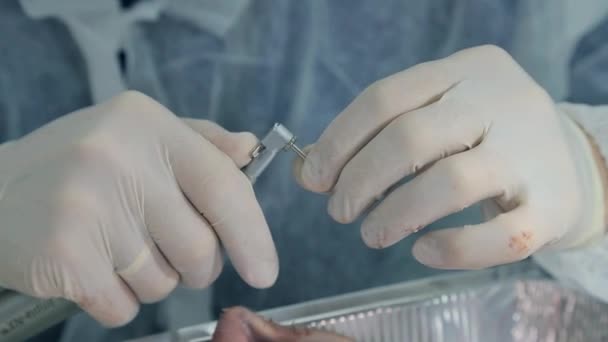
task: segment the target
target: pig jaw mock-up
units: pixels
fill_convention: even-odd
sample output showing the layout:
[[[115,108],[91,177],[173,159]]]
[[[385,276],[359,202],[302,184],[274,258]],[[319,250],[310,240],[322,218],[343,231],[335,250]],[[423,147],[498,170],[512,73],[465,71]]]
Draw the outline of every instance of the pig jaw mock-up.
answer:
[[[289,326],[281,326],[265,319],[242,307],[233,307],[225,310],[220,319],[213,338],[213,342],[354,342],[351,339],[327,332]]]

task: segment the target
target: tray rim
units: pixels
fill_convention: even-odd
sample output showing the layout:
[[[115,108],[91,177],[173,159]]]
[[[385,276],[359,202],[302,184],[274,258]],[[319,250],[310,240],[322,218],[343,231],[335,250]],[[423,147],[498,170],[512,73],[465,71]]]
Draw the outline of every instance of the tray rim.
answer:
[[[489,286],[499,281],[538,280],[548,280],[553,279],[537,265],[529,260],[520,263],[496,267],[491,269],[472,271],[454,271],[434,276],[383,286],[348,293],[275,308],[258,312],[260,315],[284,325],[300,325],[334,316],[349,314],[355,311],[363,311],[380,306],[417,302],[437,297],[443,293],[477,289]],[[207,342],[211,340],[217,321],[213,321],[183,328],[168,334],[163,334],[165,339],[175,342]],[[133,340],[130,342],[142,342],[145,340]]]

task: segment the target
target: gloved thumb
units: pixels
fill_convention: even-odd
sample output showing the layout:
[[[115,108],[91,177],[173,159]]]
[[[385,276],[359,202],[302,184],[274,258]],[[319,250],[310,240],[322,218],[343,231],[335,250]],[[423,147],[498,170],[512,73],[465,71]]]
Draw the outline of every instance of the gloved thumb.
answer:
[[[183,120],[187,125],[215,145],[219,149],[231,158],[239,168],[243,167],[249,163],[251,159],[250,154],[258,143],[258,139],[251,133],[247,132],[229,132],[217,124],[212,121],[188,118]]]

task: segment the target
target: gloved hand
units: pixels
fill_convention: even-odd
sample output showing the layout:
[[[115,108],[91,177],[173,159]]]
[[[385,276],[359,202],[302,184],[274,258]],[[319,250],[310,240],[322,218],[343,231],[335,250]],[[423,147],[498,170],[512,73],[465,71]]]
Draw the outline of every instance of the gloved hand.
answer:
[[[254,287],[269,287],[276,279],[278,268],[277,256],[270,233],[249,181],[239,169],[249,160],[248,155],[258,141],[249,133],[229,133],[211,122],[179,119],[158,103],[139,93],[127,92],[105,103],[67,115],[0,149],[0,286],[38,297],[62,297],[74,301],[101,323],[112,327],[131,321],[138,309],[138,304],[158,301],[167,295],[180,280],[188,287],[204,288],[214,281],[222,268],[221,242],[242,278]]]
[[[413,254],[421,262],[432,267],[450,269],[476,269],[520,260],[546,246],[564,248],[583,244],[603,234],[603,195],[589,143],[577,125],[563,114],[546,93],[501,48],[482,46],[461,51],[441,60],[424,63],[374,83],[359,96],[330,124],[316,143],[310,147],[306,162],[296,164],[296,177],[304,187],[315,192],[330,192],[328,211],[335,220],[345,223],[352,222],[405,176],[416,175],[412,180],[389,192],[364,220],[361,230],[365,243],[371,247],[380,248],[389,246],[438,219],[484,200],[498,209],[498,215],[481,224],[430,232],[419,239],[413,247]]]

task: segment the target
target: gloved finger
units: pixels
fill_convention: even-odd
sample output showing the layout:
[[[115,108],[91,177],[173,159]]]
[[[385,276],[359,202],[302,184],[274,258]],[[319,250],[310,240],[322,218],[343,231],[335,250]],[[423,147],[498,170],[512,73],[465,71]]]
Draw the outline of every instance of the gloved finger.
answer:
[[[451,71],[445,59],[420,64],[376,82],[369,87],[350,104],[326,129],[310,151],[302,167],[300,180],[303,187],[315,192],[328,192],[334,185],[340,172],[344,166],[362,147],[395,118],[402,114],[424,106],[435,101],[459,80],[458,73]]]
[[[64,185],[56,204],[61,208],[56,215],[57,227],[71,227],[67,234],[61,235],[61,243],[72,249],[76,244],[83,253],[74,257],[70,252],[65,257],[62,250],[54,245],[53,254],[62,256],[63,262],[78,270],[76,279],[86,278],[81,273],[92,272],[89,282],[104,282],[108,278],[115,278],[118,274],[129,287],[134,295],[142,302],[157,301],[165,296],[177,286],[178,275],[170,266],[147,235],[139,211],[144,209],[136,205],[139,201],[129,187],[122,184],[102,195],[88,191],[88,185],[103,178],[95,172],[100,169],[97,163],[81,168],[80,179],[73,179],[70,185]],[[106,215],[106,209],[98,203],[102,200],[111,203],[121,203],[116,209]],[[99,233],[93,234],[81,227],[96,227]],[[67,292],[72,286],[68,283],[63,285]],[[115,228],[120,234],[107,233]],[[94,273],[99,271],[105,279]],[[107,285],[117,287],[116,283]]]
[[[240,169],[251,161],[251,153],[258,143],[258,139],[251,133],[247,132],[239,132],[237,133],[229,132],[219,125],[211,121],[196,119],[187,118],[182,119],[186,124],[215,145],[219,149],[230,157]]]
[[[170,162],[179,186],[188,199],[210,224],[219,237],[235,267],[243,279],[251,285],[260,288],[267,287],[275,282],[278,272],[278,261],[274,245],[266,221],[255,197],[251,183],[230,158],[211,143],[185,126],[167,141]]]
[[[430,232],[419,239],[413,247],[413,254],[418,261],[430,267],[445,269],[479,269],[517,261],[524,259],[539,249],[549,241],[541,225],[533,221],[530,209],[520,205],[514,210],[500,215],[489,221],[478,225],[447,229]]]
[[[164,298],[176,287],[179,277],[176,272],[169,264],[153,242],[150,237],[146,235],[143,228],[123,225],[122,234],[112,242],[112,254],[114,261],[114,265],[117,273],[131,289],[141,303],[149,303],[158,301]]]
[[[428,106],[402,115],[395,119],[353,157],[342,170],[329,203],[329,214],[339,222],[348,223],[353,221],[381,195],[403,178],[420,170],[439,159],[471,148],[480,142],[487,128],[482,121],[472,113],[473,109],[469,106],[453,100],[443,99]]]
[[[107,327],[117,327],[128,323],[136,316],[139,310],[139,304],[136,297],[122,279],[110,269],[103,267],[93,267],[89,264],[88,267],[97,274],[92,279],[102,279],[104,282],[96,282],[97,288],[80,288],[83,292],[68,294],[65,299],[73,301],[83,310],[103,325]]]
[[[392,245],[403,238],[440,218],[459,211],[483,199],[501,195],[505,192],[503,185],[509,181],[498,168],[491,164],[492,160],[483,152],[482,144],[474,149],[454,155],[438,161],[428,169],[410,181],[394,190],[367,216],[362,225],[362,236],[365,243],[372,248],[382,248]]]
[[[179,274],[183,285],[194,288],[204,288],[210,285],[217,277],[222,269],[223,263],[221,252],[217,237],[207,221],[191,205],[180,190],[177,184],[157,184],[155,190],[148,192],[146,204],[146,220],[150,235],[173,267]]]

